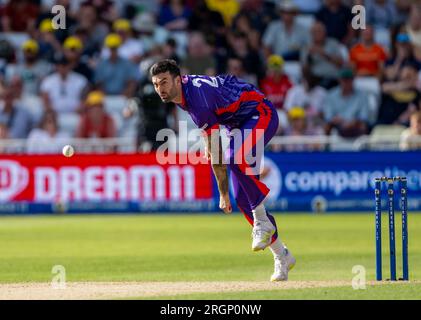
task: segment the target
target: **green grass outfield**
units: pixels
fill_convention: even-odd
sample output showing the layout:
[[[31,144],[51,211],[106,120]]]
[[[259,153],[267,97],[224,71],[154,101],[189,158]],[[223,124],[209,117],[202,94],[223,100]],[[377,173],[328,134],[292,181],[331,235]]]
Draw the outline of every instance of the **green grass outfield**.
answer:
[[[366,286],[366,289],[354,290],[351,285],[344,287],[317,288],[269,290],[265,291],[222,293],[206,293],[170,296],[162,296],[152,299],[163,300],[174,300],[178,299],[189,300],[204,300],[208,299],[217,300],[240,300],[244,299],[257,300],[295,300],[364,300],[421,300],[421,283],[413,284],[400,283],[398,284],[387,284],[379,286]]]
[[[0,283],[50,282],[52,277],[51,270],[53,265],[65,265],[67,281],[268,281],[273,269],[273,259],[269,250],[257,253],[251,251],[251,229],[242,215],[236,214],[226,216],[222,213],[214,215],[103,215],[27,216],[23,217],[9,216],[0,218]],[[374,214],[330,214],[320,215],[298,214],[282,214],[276,216],[281,237],[287,244],[297,259],[297,264],[290,274],[290,281],[350,281],[347,287],[290,289],[247,292],[205,293],[174,296],[160,298],[207,299],[371,299],[421,299],[421,282],[367,286],[367,290],[353,290],[351,285],[353,265],[365,266],[367,280],[375,280]],[[409,253],[410,276],[412,280],[421,280],[421,214],[409,214]],[[384,275],[389,277],[388,264],[388,244],[387,219],[384,215],[383,226]],[[401,250],[400,215],[396,214],[397,272],[401,276]]]

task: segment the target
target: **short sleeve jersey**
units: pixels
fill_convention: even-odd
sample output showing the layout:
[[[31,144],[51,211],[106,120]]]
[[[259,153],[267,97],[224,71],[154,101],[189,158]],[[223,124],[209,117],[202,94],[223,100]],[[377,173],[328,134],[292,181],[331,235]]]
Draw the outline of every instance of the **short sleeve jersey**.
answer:
[[[230,75],[222,75],[214,77],[191,75],[183,75],[182,82],[183,101],[179,106],[189,113],[194,123],[200,128],[205,130],[213,127],[219,124],[226,126],[229,130],[233,128],[239,128],[243,122],[260,113],[256,107],[264,99],[264,95],[254,86],[238,79],[234,76]]]

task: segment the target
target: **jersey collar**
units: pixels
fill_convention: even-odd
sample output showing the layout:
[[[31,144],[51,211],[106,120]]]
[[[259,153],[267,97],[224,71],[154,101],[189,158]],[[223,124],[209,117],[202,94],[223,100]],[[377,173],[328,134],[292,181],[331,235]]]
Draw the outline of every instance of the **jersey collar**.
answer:
[[[182,95],[182,99],[181,104],[177,104],[184,110],[187,110],[187,104],[185,96],[185,88],[183,84],[181,86]]]

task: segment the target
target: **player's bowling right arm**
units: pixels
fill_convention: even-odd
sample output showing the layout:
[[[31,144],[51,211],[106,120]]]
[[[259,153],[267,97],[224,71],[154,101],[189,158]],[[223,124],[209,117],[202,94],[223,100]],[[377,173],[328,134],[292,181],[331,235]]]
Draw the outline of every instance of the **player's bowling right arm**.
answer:
[[[223,157],[222,146],[219,127],[211,130],[207,137],[207,150],[208,158],[210,158],[211,164],[215,177],[217,181],[218,188],[220,195],[220,208],[226,213],[232,212],[232,208],[229,197],[228,180],[227,167],[223,161]]]

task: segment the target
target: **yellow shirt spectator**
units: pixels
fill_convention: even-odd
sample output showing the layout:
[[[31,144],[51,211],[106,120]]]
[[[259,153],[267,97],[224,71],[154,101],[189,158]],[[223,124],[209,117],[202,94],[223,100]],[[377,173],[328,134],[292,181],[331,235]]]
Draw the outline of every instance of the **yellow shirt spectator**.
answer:
[[[240,7],[239,1],[235,0],[206,0],[206,3],[209,9],[215,11],[219,12],[222,16],[224,20],[224,22],[226,26],[230,26],[234,17],[236,16],[239,11]]]

